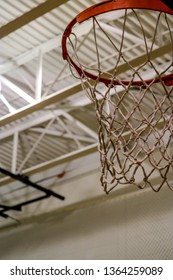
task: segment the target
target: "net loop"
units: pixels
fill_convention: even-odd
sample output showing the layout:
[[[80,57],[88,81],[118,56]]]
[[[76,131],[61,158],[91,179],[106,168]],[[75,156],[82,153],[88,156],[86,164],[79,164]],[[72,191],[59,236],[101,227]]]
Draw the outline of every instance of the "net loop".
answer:
[[[106,1],[88,9],[77,16],[69,26],[70,32],[65,32],[63,39],[63,57],[68,61],[73,75],[81,80],[83,89],[95,106],[98,129],[98,150],[100,155],[101,169],[100,181],[107,194],[117,186],[135,185],[141,189],[149,186],[156,192],[166,185],[173,190],[173,71],[173,38],[172,34],[173,18],[173,11],[167,7],[160,1],[124,1]],[[77,29],[72,28],[74,24],[80,25],[87,22],[88,32],[86,37],[77,37]],[[152,22],[152,32],[148,25],[147,18]],[[91,58],[85,55],[86,47],[90,54]],[[132,21],[135,27],[132,31],[131,27]],[[114,10],[114,14],[108,14]]]

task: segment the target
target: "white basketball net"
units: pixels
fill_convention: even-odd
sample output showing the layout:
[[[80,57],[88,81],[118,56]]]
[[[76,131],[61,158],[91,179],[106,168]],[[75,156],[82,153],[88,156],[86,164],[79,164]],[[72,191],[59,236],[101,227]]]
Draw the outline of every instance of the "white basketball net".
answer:
[[[101,164],[101,183],[107,193],[113,189],[118,185],[123,185],[132,184],[144,189],[148,185],[155,191],[159,191],[164,184],[173,190],[173,149],[172,145],[173,135],[173,86],[165,83],[161,77],[172,73],[173,57],[173,40],[172,35],[173,17],[159,12],[129,9],[124,11],[124,15],[117,21],[111,21],[112,25],[107,25],[104,20],[101,21],[97,18],[93,18],[87,21],[93,27],[88,34],[88,37],[78,39],[76,34],[73,33],[69,39],[69,51],[75,62],[82,69],[82,75],[78,76],[72,66],[71,68],[73,75],[81,80],[85,92],[94,103],[98,122],[98,132],[100,160]],[[85,50],[88,47],[95,58],[95,61],[86,57]],[[86,70],[93,74],[99,76],[96,80],[89,79],[85,73]],[[99,82],[100,77],[105,77],[109,79],[111,83],[105,85]],[[149,30],[147,19],[153,20],[153,30]],[[130,31],[129,27],[132,21],[135,22],[135,29]],[[130,52],[129,41],[136,37],[133,42],[133,47]],[[134,85],[134,81],[140,81],[139,85]],[[130,82],[125,85],[123,80],[127,80]],[[122,28],[120,33],[117,27],[117,25]],[[94,49],[91,48],[94,41]],[[119,84],[115,86],[115,80]],[[145,81],[151,79],[149,83]],[[115,28],[115,34],[112,33]],[[158,47],[160,45],[160,54]],[[155,83],[156,80],[160,82]]]

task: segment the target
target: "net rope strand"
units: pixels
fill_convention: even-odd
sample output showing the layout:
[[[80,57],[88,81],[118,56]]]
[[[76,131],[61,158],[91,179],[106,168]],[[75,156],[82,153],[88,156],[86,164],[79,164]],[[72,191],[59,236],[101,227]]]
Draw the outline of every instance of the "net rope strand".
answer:
[[[143,40],[143,47],[142,56],[145,52],[145,59],[141,65],[134,66],[126,53],[126,35],[128,28],[128,19],[129,13],[125,10],[122,33],[118,44],[110,34],[104,30],[96,16],[92,18],[93,30],[93,41],[95,45],[95,61],[85,65],[85,61],[81,61],[77,36],[73,34],[73,39],[69,39],[69,44],[71,47],[71,52],[81,70],[81,73],[74,73],[73,65],[70,65],[71,72],[81,80],[83,89],[95,105],[96,115],[98,126],[98,150],[100,154],[101,170],[101,175],[100,180],[105,192],[109,194],[117,185],[134,185],[142,189],[149,185],[156,193],[165,185],[173,190],[173,176],[171,175],[173,171],[173,147],[172,143],[173,135],[173,86],[166,86],[162,79],[164,74],[172,71],[173,59],[173,38],[168,16],[158,11],[155,17],[155,29],[152,35],[152,39],[148,37],[147,32],[144,25],[145,21],[137,10],[131,9],[130,15],[136,23],[140,36]],[[166,27],[166,39],[170,45],[170,55],[165,68],[158,67],[159,63],[156,58],[152,59],[152,53],[158,44],[159,24],[163,24],[163,19]],[[114,49],[115,53],[114,60],[114,66],[111,71],[105,69],[104,62],[106,61],[102,54],[102,46],[100,43],[101,36],[106,39],[110,48]],[[123,81],[123,73],[118,74],[118,68],[122,63],[126,64],[129,83],[125,85]],[[111,77],[111,82],[104,87],[100,87],[99,78],[106,76]],[[152,81],[148,85],[145,80],[145,68],[148,67],[153,77]],[[88,69],[97,74],[98,78],[95,80],[89,79],[85,73]],[[139,86],[135,86],[133,83],[137,79],[141,82]],[[159,178],[159,182],[155,186],[155,177]],[[120,86],[113,85],[116,80]],[[159,85],[155,84],[156,79],[159,80]]]

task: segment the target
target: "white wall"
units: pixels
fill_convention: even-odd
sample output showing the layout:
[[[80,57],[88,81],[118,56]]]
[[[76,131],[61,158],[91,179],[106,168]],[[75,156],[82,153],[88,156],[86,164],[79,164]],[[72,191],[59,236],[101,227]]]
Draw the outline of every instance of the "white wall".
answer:
[[[84,205],[78,209],[72,209],[68,208],[65,212],[55,212],[41,217],[34,222],[25,224],[21,226],[0,231],[0,259],[173,259],[173,192],[166,188],[159,193],[155,193],[151,191],[138,191],[129,195],[125,195],[116,197],[109,195],[109,199],[105,199],[107,196]]]

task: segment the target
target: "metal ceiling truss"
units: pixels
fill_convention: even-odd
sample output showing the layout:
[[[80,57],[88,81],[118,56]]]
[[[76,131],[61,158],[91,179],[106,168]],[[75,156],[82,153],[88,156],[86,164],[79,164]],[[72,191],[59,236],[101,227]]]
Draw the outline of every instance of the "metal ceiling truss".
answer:
[[[19,97],[24,100],[24,104],[20,109],[16,109],[9,101],[5,100],[5,97],[1,98],[2,101],[7,108],[9,112],[6,116],[2,117],[0,121],[0,125],[3,125],[18,118],[24,114],[29,114],[35,110],[39,110],[45,106],[49,105],[51,103],[55,102],[55,96],[59,102],[62,96],[62,100],[63,99],[76,93],[81,90],[81,86],[74,84],[74,88],[72,91],[72,87],[66,90],[61,90],[55,93],[48,92],[44,92],[43,87],[44,87],[43,82],[43,64],[44,54],[48,53],[52,51],[57,48],[61,48],[61,42],[62,36],[61,34],[44,43],[31,49],[31,50],[24,53],[16,57],[13,57],[12,61],[3,62],[0,66],[0,74],[7,75],[16,68],[18,68],[20,73],[20,67],[22,67],[30,61],[38,58],[37,64],[37,68],[35,80],[35,85],[34,92],[32,92],[32,96],[27,93],[17,85],[16,85],[4,76],[0,76],[0,81],[8,87]],[[91,27],[91,23],[85,22],[87,23],[82,24],[81,29],[79,26],[77,33],[78,37],[85,36],[90,32]],[[101,23],[108,31],[112,33],[114,31],[116,35],[121,34],[121,29],[115,28],[109,25],[106,19],[106,22]],[[62,76],[65,81],[69,76],[69,72],[63,75],[64,71],[67,67],[66,62],[59,72],[56,79],[58,81]],[[169,48],[169,46],[165,46],[154,51],[157,57],[164,54]],[[135,46],[141,45],[141,40],[136,36],[129,34],[129,39],[134,42],[135,42]],[[144,58],[141,56],[132,61],[132,65],[139,65],[141,60]],[[126,71],[127,65],[122,65],[117,71],[121,72]],[[50,4],[50,10],[52,6],[58,1],[49,1],[51,0],[45,2],[54,2]],[[106,16],[102,15],[101,19],[105,21]],[[134,45],[131,45],[129,49],[133,49]],[[111,58],[111,55],[105,59],[108,60]],[[33,90],[33,84],[29,88]],[[24,81],[28,84],[30,84],[29,81]],[[57,6],[62,3],[56,3]],[[121,10],[119,16],[122,16]],[[39,5],[40,9],[43,4]],[[55,83],[53,80],[51,84]],[[50,89],[51,85],[47,88]],[[60,2],[66,2],[65,0]],[[26,106],[26,102],[29,104]],[[47,99],[47,95],[49,96]],[[60,97],[58,100],[58,96]]]
[[[42,70],[42,57],[41,54],[38,64],[36,83],[36,90],[35,99],[31,99],[29,105],[15,112],[13,112],[1,118],[0,125],[2,128],[0,136],[0,140],[3,144],[6,138],[11,138],[10,142],[13,148],[10,158],[12,163],[8,163],[8,168],[10,165],[10,170],[15,173],[32,174],[41,170],[54,166],[59,163],[64,162],[77,157],[97,150],[97,133],[71,116],[70,113],[75,107],[75,101],[71,105],[71,109],[65,110],[51,110],[48,106],[61,101],[79,92],[82,88],[80,83],[75,84],[75,85],[50,95],[41,100]],[[62,154],[52,159],[48,159],[41,162],[36,160],[37,149],[44,137],[48,135],[54,137],[56,137],[57,145],[60,138],[71,140],[73,141],[75,147],[68,153]],[[25,149],[25,154],[22,160],[19,160],[19,152],[24,141],[26,143],[28,136],[31,132],[36,134],[36,140],[33,146]],[[157,57],[166,52],[169,46],[164,46],[153,51],[153,55]],[[81,133],[75,133],[70,130],[70,126],[65,123],[64,120],[69,121],[75,125],[78,130],[80,128]],[[135,65],[138,65],[143,57],[138,57],[131,62]],[[5,125],[20,119],[19,123],[12,127],[4,126]],[[2,178],[0,181],[0,185],[4,185],[5,183],[10,182],[9,178]],[[126,65],[121,65],[117,71],[122,72],[126,71]],[[11,86],[11,83],[5,78],[1,76],[1,81]],[[54,122],[59,122],[59,128],[51,128]],[[27,162],[32,158],[32,167],[27,167]],[[82,102],[82,107],[85,107],[90,101]],[[20,94],[20,88],[16,87],[15,91]],[[39,111],[39,113],[35,118],[35,115],[31,113]],[[29,120],[24,118],[29,114],[31,114]],[[4,166],[1,159],[0,165]],[[27,94],[23,96],[27,100]],[[47,108],[45,115],[45,108]],[[47,124],[45,127],[45,121]]]
[[[64,139],[67,146],[68,141],[73,142],[72,148],[69,153],[67,151],[67,156],[73,151],[80,151],[85,147],[89,146],[97,142],[97,133],[92,130],[79,121],[75,119],[67,112],[60,110],[52,110],[44,112],[43,110],[35,119],[32,118],[27,121],[21,123],[12,128],[7,129],[2,131],[0,135],[1,148],[2,150],[6,143],[6,139],[11,142],[12,149],[10,158],[11,158],[11,162],[7,162],[6,158],[3,159],[3,155],[1,155],[1,165],[3,166],[7,165],[13,173],[22,174],[27,168],[29,161],[33,163],[28,165],[36,170],[40,164],[40,160],[36,161],[37,155],[41,153],[36,150],[40,148],[40,143],[44,141],[44,137],[53,137],[57,143],[57,149],[62,150],[58,146],[63,144]],[[31,142],[32,145],[27,145],[27,141],[31,141],[30,134],[34,134],[34,142]],[[50,162],[51,159],[48,157],[46,161],[42,160],[42,164],[44,163],[46,167],[46,162]],[[71,130],[71,125],[73,125],[74,129],[78,131],[78,134]],[[22,160],[21,159],[21,153],[22,149],[25,150]],[[5,184],[4,178],[0,179],[0,183]],[[58,160],[62,155],[61,153],[60,156],[55,157],[54,160]],[[64,149],[62,153],[65,153]],[[62,140],[60,144],[60,139]],[[25,145],[25,149],[23,148]]]
[[[36,19],[41,16],[42,16],[55,8],[56,8],[61,5],[66,3],[68,1],[66,0],[48,0],[30,10],[19,17],[8,23],[0,28],[0,39],[1,39],[6,36],[20,28],[25,25]]]

